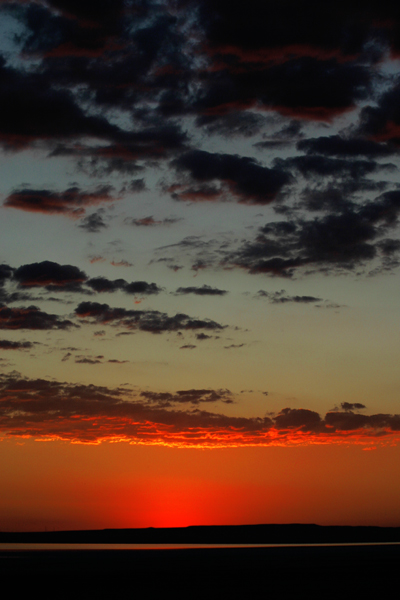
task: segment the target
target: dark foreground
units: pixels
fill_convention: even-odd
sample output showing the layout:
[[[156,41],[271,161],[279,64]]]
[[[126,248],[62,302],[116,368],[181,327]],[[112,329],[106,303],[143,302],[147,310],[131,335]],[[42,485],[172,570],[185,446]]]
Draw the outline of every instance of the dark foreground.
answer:
[[[83,543],[102,544],[259,544],[278,544],[365,543],[400,542],[400,527],[354,526],[321,526],[313,524],[258,524],[256,525],[235,525],[195,526],[171,528],[113,529],[76,531],[14,532],[0,532],[0,543],[68,543],[79,544]]]
[[[204,595],[208,598],[226,597],[269,598],[275,593],[284,598],[294,593],[301,598],[367,598],[379,593],[380,598],[389,598],[398,587],[400,546],[396,545],[366,546],[330,546],[255,548],[214,548],[175,550],[118,550],[0,551],[0,577],[3,591],[9,582],[14,595],[17,591],[40,592],[42,598],[71,595],[75,598],[92,598],[110,595],[115,598],[141,598],[144,593],[149,599],[161,594],[164,598],[173,597],[197,598]]]

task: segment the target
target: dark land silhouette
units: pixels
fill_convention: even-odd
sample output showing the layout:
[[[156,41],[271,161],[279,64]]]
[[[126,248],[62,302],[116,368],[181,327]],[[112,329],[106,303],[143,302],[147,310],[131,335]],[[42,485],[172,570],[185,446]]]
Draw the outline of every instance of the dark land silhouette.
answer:
[[[318,544],[377,543],[400,542],[400,527],[354,526],[323,526],[312,524],[262,524],[258,525],[195,526],[171,528],[112,529],[77,531],[11,532],[0,532],[0,543],[38,543],[79,544],[83,543],[100,544],[231,544]]]
[[[372,597],[389,598],[398,587],[399,545],[378,545],[310,546],[292,546],[236,548],[232,547],[159,550],[118,550],[0,551],[0,576],[3,588],[33,595],[36,591],[40,598],[51,598],[55,596],[78,598],[170,598],[239,598],[248,599],[277,597],[282,599],[291,597],[315,599],[326,598],[355,599]]]
[[[244,598],[299,596],[314,599],[334,597],[345,599],[379,596],[388,597],[389,591],[398,588],[398,568],[400,556],[400,528],[372,527],[343,527],[294,524],[284,525],[198,526],[181,528],[113,529],[84,531],[12,532],[0,532],[0,543],[25,545],[23,549],[0,549],[0,578],[4,589],[17,589],[31,594],[36,591],[43,597],[52,597],[60,592],[73,598],[118,597],[160,597],[189,598],[205,597],[209,599],[225,597]],[[119,549],[76,549],[35,549],[25,544],[120,544]],[[123,549],[123,544],[166,544],[162,549]],[[171,544],[205,544],[199,548],[171,548]],[[233,544],[277,544],[271,547],[234,547]],[[222,543],[225,547],[211,547]]]

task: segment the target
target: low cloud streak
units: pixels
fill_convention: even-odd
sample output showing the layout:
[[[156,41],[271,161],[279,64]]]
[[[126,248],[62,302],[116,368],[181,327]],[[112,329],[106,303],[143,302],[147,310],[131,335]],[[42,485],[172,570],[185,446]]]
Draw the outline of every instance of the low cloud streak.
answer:
[[[196,407],[203,403],[231,403],[234,397],[229,390],[192,389],[169,393],[144,391],[130,392],[122,388],[110,388],[103,386],[71,384],[40,379],[27,379],[14,373],[0,376],[1,399],[0,404],[0,427],[5,435],[15,437],[31,437],[37,439],[57,439],[83,443],[99,443],[105,441],[124,441],[137,444],[147,444],[183,447],[224,447],[338,443],[365,443],[389,440],[396,443],[400,440],[400,415],[380,414],[362,415],[351,410],[330,411],[323,418],[313,410],[285,408],[276,415],[252,418],[227,416],[219,412],[207,412]]]

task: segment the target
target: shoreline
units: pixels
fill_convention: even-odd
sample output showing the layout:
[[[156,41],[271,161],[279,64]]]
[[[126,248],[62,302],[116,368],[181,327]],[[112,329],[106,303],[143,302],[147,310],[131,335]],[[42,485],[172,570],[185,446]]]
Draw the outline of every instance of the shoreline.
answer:
[[[323,526],[311,524],[277,524],[269,525],[261,524],[257,525],[192,526],[180,528],[107,529],[99,530],[19,532],[0,532],[0,544],[137,544],[179,544],[188,545],[192,544],[203,545],[269,545],[359,544],[400,543],[400,527],[356,526]]]

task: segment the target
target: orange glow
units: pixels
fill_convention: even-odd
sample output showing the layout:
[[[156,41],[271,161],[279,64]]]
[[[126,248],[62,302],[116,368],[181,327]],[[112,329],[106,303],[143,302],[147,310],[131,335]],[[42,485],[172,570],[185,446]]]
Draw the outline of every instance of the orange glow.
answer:
[[[23,425],[18,426],[17,422],[12,423],[13,419],[8,420],[6,427],[6,435],[14,437],[31,438],[42,440],[56,440],[87,444],[99,444],[106,441],[117,442],[127,442],[132,444],[153,445],[182,448],[235,448],[253,446],[296,446],[326,444],[347,444],[366,445],[377,444],[384,445],[389,443],[396,444],[400,441],[400,432],[385,428],[377,430],[362,428],[350,430],[315,433],[294,428],[280,429],[273,427],[252,431],[248,429],[231,427],[195,427],[181,428],[177,425],[163,424],[150,421],[135,421],[131,419],[107,416],[92,417],[78,414],[68,418],[62,417],[29,423],[25,420]]]
[[[2,493],[0,497],[0,530],[76,529],[181,526],[211,524],[299,523],[400,525],[400,481],[398,477],[399,447],[379,447],[373,452],[363,452],[360,447],[337,445],[299,447],[241,448],[210,451],[116,444],[105,444],[98,446],[68,444],[59,442],[36,443],[32,440],[3,440],[0,446],[0,463],[2,467]]]

